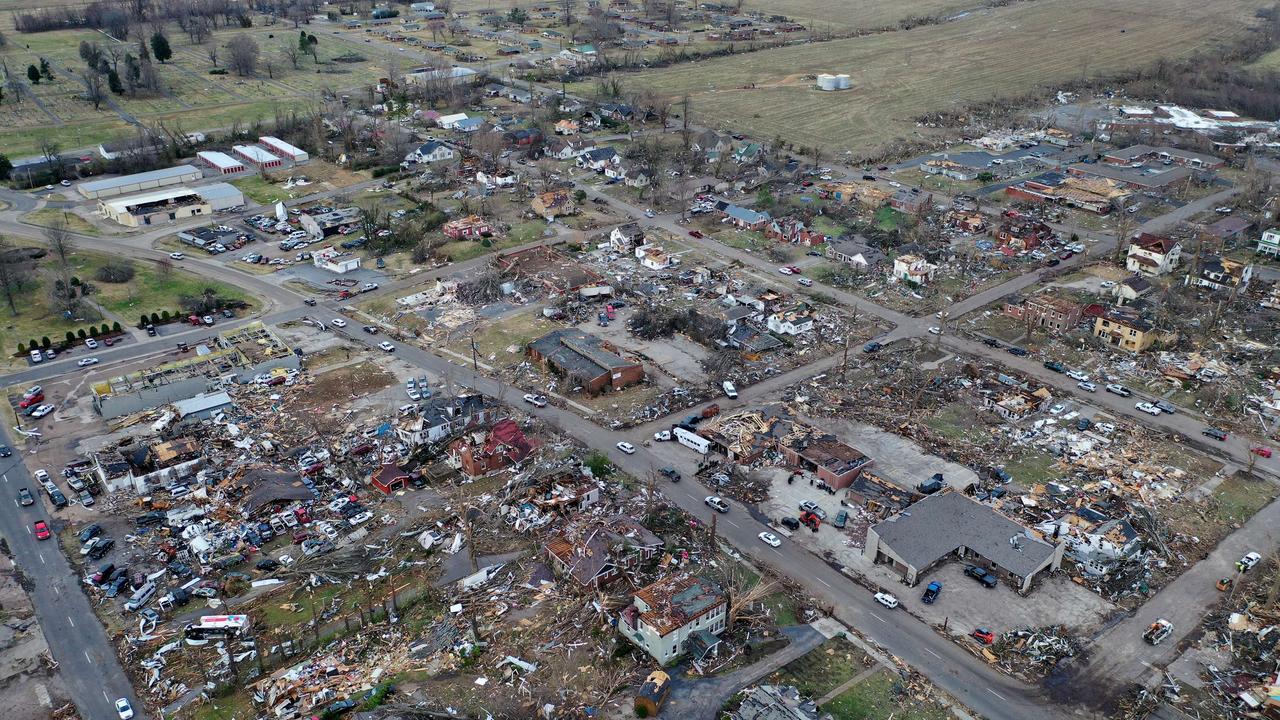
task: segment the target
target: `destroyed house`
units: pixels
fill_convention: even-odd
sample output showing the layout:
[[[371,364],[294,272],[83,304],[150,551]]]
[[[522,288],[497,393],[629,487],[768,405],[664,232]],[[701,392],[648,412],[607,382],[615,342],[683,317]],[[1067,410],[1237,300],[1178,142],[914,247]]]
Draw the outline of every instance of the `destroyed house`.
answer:
[[[791,244],[809,246],[819,245],[827,242],[827,237],[822,233],[810,228],[799,218],[789,216],[772,220],[765,228],[764,232],[767,238]]]
[[[1110,345],[1132,352],[1141,352],[1152,346],[1159,337],[1154,325],[1134,312],[1119,308],[1110,308],[1094,319],[1093,335],[1101,339]]]
[[[301,228],[311,234],[313,238],[320,239],[338,234],[343,227],[358,224],[363,211],[358,207],[353,206],[339,209],[326,213],[311,215],[304,213],[298,216]]]
[[[113,491],[130,490],[140,494],[148,494],[162,487],[173,484],[176,480],[194,475],[203,464],[203,448],[200,442],[189,436],[163,442],[147,443],[136,443],[98,452],[92,456],[93,472],[103,486]]]
[[[276,471],[263,468],[258,468],[245,472],[233,483],[245,490],[240,500],[240,507],[248,518],[259,518],[271,515],[294,503],[315,500],[315,493],[300,481],[297,473]]]
[[[489,429],[476,428],[467,431],[450,443],[447,450],[450,461],[469,477],[479,477],[521,462],[533,452],[534,445],[513,420],[507,418],[497,422]]]
[[[1042,293],[1023,299],[1019,298],[1008,301],[1003,309],[1006,315],[1033,325],[1059,332],[1065,331],[1075,327],[1080,321],[1083,310],[1083,305]]]
[[[421,405],[418,414],[401,421],[395,432],[399,440],[413,447],[425,444],[439,442],[468,429],[493,422],[500,409],[483,395],[475,394],[452,398],[437,396],[429,399]]]
[[[1055,239],[1055,232],[1051,227],[1042,222],[1031,220],[1015,220],[1007,219],[995,230],[993,234],[997,244],[1015,251],[1031,250],[1050,243]]]
[[[1029,591],[1036,576],[1046,570],[1056,570],[1061,566],[1065,544],[1046,541],[1041,535],[959,492],[945,490],[918,501],[905,511],[868,529],[864,553],[867,560],[880,564],[889,564],[900,574],[908,585],[916,585],[928,570],[954,556],[984,568],[1011,583],[1023,595]]]
[[[603,288],[612,292],[608,285],[604,284],[602,277],[580,263],[545,244],[499,255],[494,261],[498,269],[503,273],[504,279],[518,279],[540,287],[548,293],[565,293],[577,291],[585,295],[592,289]]]
[[[656,556],[663,546],[661,539],[632,519],[622,515],[613,515],[601,521],[567,531],[552,538],[547,545],[548,558],[553,569],[559,575],[573,579],[582,587],[598,588],[619,577],[624,570],[635,568]]]
[[[553,331],[531,342],[526,350],[531,359],[542,367],[562,374],[593,395],[607,388],[620,389],[645,379],[645,372],[640,364],[625,359],[617,355],[613,347],[598,337],[587,334],[575,328],[568,328]]]
[[[1253,266],[1226,258],[1213,256],[1202,256],[1198,265],[1198,272],[1188,276],[1188,283],[1218,291],[1244,290],[1252,278]]]
[[[860,505],[873,514],[882,517],[888,514],[895,514],[902,511],[922,497],[919,493],[906,490],[886,481],[871,473],[864,471],[858,473],[846,490],[845,501],[852,505]]]
[[[1085,573],[1091,575],[1102,575],[1113,571],[1117,565],[1138,554],[1142,548],[1141,536],[1127,520],[1110,517],[1092,507],[1082,507],[1072,511],[1056,522],[1046,523],[1038,528],[1046,533],[1062,539],[1066,546],[1065,555],[1070,559]]]
[[[620,613],[617,626],[620,633],[663,665],[667,665],[690,651],[696,660],[716,651],[719,640],[717,636],[727,628],[727,596],[717,584],[688,574],[675,574],[662,579],[636,592],[631,604]]]
[[[795,686],[786,686],[760,685],[743,692],[739,706],[728,714],[728,720],[831,720],[832,714],[822,712],[815,701],[804,698]]]
[[[1001,390],[985,395],[983,399],[983,408],[994,411],[1004,419],[1010,421],[1016,421],[1042,409],[1053,399],[1050,393],[1046,388],[1040,388],[1034,391],[1019,386],[1007,387],[1002,386]]]
[[[862,470],[871,465],[872,460],[864,454],[839,440],[833,435],[808,426],[797,425],[794,431],[779,442],[779,447],[789,464],[814,473],[820,479],[837,489],[848,487]]]

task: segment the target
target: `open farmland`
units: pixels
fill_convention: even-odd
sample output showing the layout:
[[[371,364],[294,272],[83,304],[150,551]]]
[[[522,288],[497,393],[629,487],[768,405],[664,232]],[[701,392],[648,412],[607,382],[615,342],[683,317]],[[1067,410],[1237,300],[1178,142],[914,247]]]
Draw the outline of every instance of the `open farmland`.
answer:
[[[111,95],[97,111],[82,97],[85,89],[78,75],[85,65],[78,55],[79,42],[87,40],[106,46],[116,42],[102,33],[82,30],[21,34],[12,30],[6,16],[3,30],[11,41],[0,57],[21,77],[26,89],[21,103],[8,96],[0,106],[0,146],[11,158],[37,154],[42,141],[51,140],[65,150],[90,146],[118,136],[132,134],[132,122],[164,122],[169,128],[185,131],[216,129],[272,118],[277,112],[318,103],[323,89],[338,92],[365,86],[385,72],[385,53],[334,35],[330,24],[314,25],[307,30],[319,37],[318,62],[309,56],[300,56],[296,70],[284,54],[285,45],[296,43],[297,31],[291,24],[263,25],[265,18],[255,15],[256,26],[249,29],[220,29],[203,45],[195,45],[174,25],[165,29],[175,54],[168,63],[153,65],[161,78],[162,90],[159,94]],[[244,33],[256,39],[261,51],[256,77],[209,74],[214,65],[207,52],[210,47],[222,48],[232,37]],[[42,56],[50,61],[55,79],[34,85],[25,82],[25,66],[38,63]],[[354,63],[331,62],[335,55],[360,54],[366,61]],[[221,49],[217,65],[225,69],[227,50]],[[137,51],[131,44],[118,44],[121,50]],[[13,8],[22,3],[2,3],[0,7]]]
[[[1063,82],[1117,73],[1162,57],[1185,56],[1246,32],[1256,9],[1268,4],[1265,0],[1223,0],[1211,4],[1189,0],[1135,0],[1119,5],[1103,0],[1065,0],[1022,4],[979,12],[949,23],[844,40],[768,50],[659,69],[625,77],[631,88],[651,90],[675,100],[688,93],[699,124],[750,133],[759,138],[780,137],[798,145],[873,154],[898,141],[926,137],[914,118],[929,111],[948,110],[975,102],[1016,97]],[[851,74],[853,90],[833,93],[818,92],[804,76],[824,72]]]

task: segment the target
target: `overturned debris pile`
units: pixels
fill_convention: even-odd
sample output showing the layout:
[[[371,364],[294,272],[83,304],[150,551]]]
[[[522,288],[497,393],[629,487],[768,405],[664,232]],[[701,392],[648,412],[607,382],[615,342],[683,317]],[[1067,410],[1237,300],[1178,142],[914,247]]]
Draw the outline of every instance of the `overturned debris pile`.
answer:
[[[1074,657],[1082,650],[1081,642],[1064,627],[1026,628],[1004,632],[984,655],[990,654],[1003,671],[1026,680],[1034,680],[1044,677],[1063,659]]]

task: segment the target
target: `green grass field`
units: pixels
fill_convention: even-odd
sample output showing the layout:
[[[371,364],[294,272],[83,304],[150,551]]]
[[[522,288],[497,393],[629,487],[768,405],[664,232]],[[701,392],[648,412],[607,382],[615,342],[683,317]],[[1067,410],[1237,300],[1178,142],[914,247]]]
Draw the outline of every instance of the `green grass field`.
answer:
[[[203,45],[193,45],[176,26],[166,30],[175,55],[168,63],[154,65],[161,79],[162,91],[153,94],[113,95],[96,110],[82,96],[85,89],[77,74],[85,67],[77,52],[81,41],[88,40],[106,46],[113,42],[108,36],[90,31],[73,30],[28,34],[14,33],[6,13],[0,27],[10,41],[0,56],[25,82],[25,67],[47,57],[55,78],[30,85],[20,102],[9,92],[0,104],[0,150],[13,158],[37,154],[42,142],[50,139],[63,149],[84,148],[134,132],[130,116],[147,125],[162,121],[168,128],[184,131],[211,130],[269,120],[277,113],[318,103],[322,91],[342,92],[362,88],[385,73],[386,50],[336,35],[316,25],[308,29],[319,37],[319,63],[308,56],[299,59],[296,69],[284,54],[285,46],[296,42],[297,32],[291,25],[265,26],[263,16],[255,16],[255,28],[219,30]],[[213,65],[207,50],[220,47],[218,67],[225,68],[227,51],[223,47],[233,36],[249,34],[260,45],[259,69],[254,77],[208,74]],[[331,58],[353,52],[367,59],[358,63],[334,63]],[[2,2],[0,11],[23,3]],[[120,50],[136,52],[136,48],[120,44]]]
[[[940,132],[916,126],[916,118],[924,113],[956,109],[970,104],[1043,92],[1059,83],[1126,70],[1164,56],[1179,58],[1244,33],[1256,9],[1270,4],[1263,0],[1225,0],[1210,4],[1188,0],[1132,0],[1121,5],[1104,0],[1062,0],[1058,2],[1021,3],[973,13],[955,22],[838,41],[792,46],[652,70],[624,77],[630,88],[650,90],[675,100],[688,93],[697,122],[766,138],[778,137],[806,147],[821,146],[831,153],[847,150],[859,155],[875,154],[897,143],[935,136]],[[822,72],[851,74],[853,90],[826,93],[815,90],[805,76]],[[577,91],[591,91],[582,83]]]

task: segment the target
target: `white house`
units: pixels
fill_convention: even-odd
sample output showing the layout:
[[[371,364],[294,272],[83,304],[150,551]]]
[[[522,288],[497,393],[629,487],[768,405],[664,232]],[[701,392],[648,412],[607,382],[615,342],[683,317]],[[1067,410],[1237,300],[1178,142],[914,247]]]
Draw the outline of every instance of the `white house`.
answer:
[[[658,245],[646,244],[635,248],[634,253],[642,266],[652,270],[663,270],[668,268],[675,264],[675,258]]]
[[[409,163],[434,163],[449,160],[455,158],[455,152],[447,146],[437,141],[430,141],[421,145],[413,151],[406,155],[405,161]]]
[[[624,184],[630,187],[637,188],[647,187],[651,181],[649,175],[642,171],[637,171],[624,179]]]
[[[548,153],[550,156],[560,160],[569,160],[577,157],[582,154],[596,149],[594,143],[589,140],[582,139],[578,140],[553,141],[548,144]]]
[[[1145,233],[1141,233],[1130,240],[1126,261],[1126,268],[1131,272],[1152,276],[1163,275],[1173,271],[1178,265],[1182,249],[1180,244],[1171,238]]]
[[[616,250],[623,252],[629,252],[635,247],[645,244],[645,233],[637,223],[628,223],[614,228],[609,235],[611,247]]]
[[[892,280],[911,283],[918,285],[924,285],[931,281],[937,269],[937,265],[928,262],[922,258],[914,255],[902,255],[895,258],[892,273]]]
[[[1261,255],[1269,256],[1275,258],[1280,258],[1280,230],[1270,229],[1263,233],[1257,245],[1256,252]]]
[[[617,626],[620,634],[665,666],[686,653],[692,653],[697,660],[717,650],[718,637],[727,627],[727,598],[721,588],[713,582],[685,574],[679,574],[666,577],[636,592],[630,605],[620,613]]]
[[[615,164],[604,167],[604,174],[607,178],[611,179],[624,180],[627,176],[627,169],[620,164]]]
[[[359,269],[361,264],[361,258],[353,254],[341,252],[329,245],[312,253],[313,264],[318,268],[337,274],[344,274]]]
[[[459,123],[469,118],[465,113],[458,113],[449,115],[442,116],[436,121],[441,128],[451,130],[456,129]]]
[[[519,180],[519,175],[508,170],[501,170],[491,173],[487,173],[483,171],[477,172],[475,178],[478,183],[489,188],[496,188],[515,187]]]
[[[792,307],[778,310],[767,317],[767,325],[770,331],[790,335],[798,335],[813,330],[814,316],[811,308],[803,302]]]
[[[620,163],[621,159],[617,152],[613,148],[605,147],[591,150],[580,154],[577,158],[577,165],[582,168],[594,170],[598,172],[604,171],[607,167]]]

